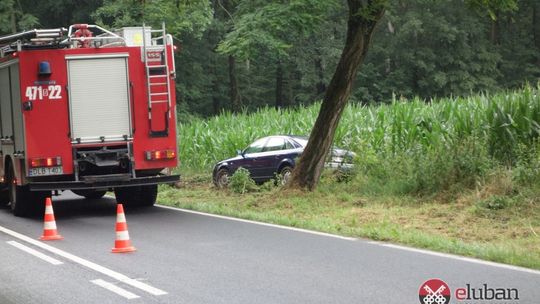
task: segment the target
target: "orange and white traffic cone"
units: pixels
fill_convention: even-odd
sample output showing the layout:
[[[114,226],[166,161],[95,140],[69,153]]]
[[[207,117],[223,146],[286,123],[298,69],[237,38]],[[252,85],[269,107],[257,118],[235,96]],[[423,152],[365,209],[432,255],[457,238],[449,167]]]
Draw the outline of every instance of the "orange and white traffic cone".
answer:
[[[40,239],[45,241],[52,240],[60,240],[64,238],[58,234],[52,204],[51,198],[47,197],[45,201],[44,227],[43,234]]]
[[[123,205],[118,203],[117,208],[116,234],[115,246],[112,250],[113,253],[119,253],[132,252],[136,250],[136,248],[132,246],[130,241],[127,224],[124,212]]]

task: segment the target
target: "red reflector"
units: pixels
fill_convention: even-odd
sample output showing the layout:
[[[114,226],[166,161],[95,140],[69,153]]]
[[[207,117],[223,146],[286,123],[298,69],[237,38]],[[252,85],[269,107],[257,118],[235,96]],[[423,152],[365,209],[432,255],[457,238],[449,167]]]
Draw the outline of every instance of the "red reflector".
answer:
[[[176,152],[172,150],[159,150],[155,151],[146,151],[146,160],[165,160],[174,159],[176,156]]]
[[[61,161],[61,157],[49,157],[47,158],[34,158],[30,159],[30,166],[31,168],[42,167],[50,167],[59,166],[62,164]]]

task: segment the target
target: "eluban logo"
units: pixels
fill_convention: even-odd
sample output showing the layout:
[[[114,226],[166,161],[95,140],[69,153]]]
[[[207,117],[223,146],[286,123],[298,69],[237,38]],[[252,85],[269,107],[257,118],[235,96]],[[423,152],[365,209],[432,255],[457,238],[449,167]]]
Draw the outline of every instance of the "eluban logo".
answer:
[[[421,285],[419,291],[419,298],[421,304],[448,304],[450,300],[451,291],[448,285],[443,281],[439,279],[430,279]]]
[[[519,296],[517,288],[490,288],[487,284],[483,284],[481,288],[473,288],[470,284],[466,284],[466,288],[457,288],[455,291],[455,296],[457,300],[519,300]]]

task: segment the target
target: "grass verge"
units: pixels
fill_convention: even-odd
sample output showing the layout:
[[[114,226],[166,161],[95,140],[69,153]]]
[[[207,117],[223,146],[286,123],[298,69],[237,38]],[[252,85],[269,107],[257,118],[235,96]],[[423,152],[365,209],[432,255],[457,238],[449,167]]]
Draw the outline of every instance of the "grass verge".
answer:
[[[504,174],[496,176],[472,189],[451,190],[429,196],[369,194],[349,183],[322,182],[317,191],[306,193],[272,187],[263,187],[260,191],[240,194],[227,190],[218,190],[213,187],[208,175],[189,173],[177,187],[161,186],[158,200],[160,204],[211,213],[289,226],[348,236],[367,238],[401,244],[536,269],[540,269],[540,199],[537,192],[526,189],[508,191],[505,187]]]

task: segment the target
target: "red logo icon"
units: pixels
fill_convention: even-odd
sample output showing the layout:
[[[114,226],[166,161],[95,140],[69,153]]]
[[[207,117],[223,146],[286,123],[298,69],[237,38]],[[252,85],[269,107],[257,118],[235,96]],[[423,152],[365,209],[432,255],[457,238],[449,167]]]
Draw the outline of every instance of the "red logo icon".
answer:
[[[451,292],[449,286],[443,281],[439,279],[430,279],[421,285],[419,291],[419,298],[421,304],[447,304],[450,302]]]

